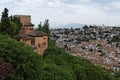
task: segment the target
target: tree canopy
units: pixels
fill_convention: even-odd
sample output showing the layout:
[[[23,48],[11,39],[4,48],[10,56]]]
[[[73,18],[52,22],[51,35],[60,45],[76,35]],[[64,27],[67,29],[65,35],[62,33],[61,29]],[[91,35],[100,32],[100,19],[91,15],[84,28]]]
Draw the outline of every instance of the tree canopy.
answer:
[[[85,59],[72,56],[60,48],[57,47],[54,42],[50,41],[49,43],[49,47],[48,48],[45,52],[43,56],[43,58],[44,62],[43,67],[44,65],[43,70],[48,76],[45,77],[47,78],[42,80],[47,80],[49,78],[51,80],[116,80],[116,78],[111,74],[107,72],[102,71],[102,69],[93,65],[91,62]],[[60,71],[62,72],[59,72]]]
[[[7,62],[12,64],[15,71],[15,73],[7,80],[40,80],[40,79],[41,62],[40,58],[41,59],[40,55],[36,55],[38,54],[34,52],[31,47],[27,46],[26,47],[24,43],[17,42],[17,41],[10,38],[11,37],[5,36],[0,34],[0,57],[4,59]]]

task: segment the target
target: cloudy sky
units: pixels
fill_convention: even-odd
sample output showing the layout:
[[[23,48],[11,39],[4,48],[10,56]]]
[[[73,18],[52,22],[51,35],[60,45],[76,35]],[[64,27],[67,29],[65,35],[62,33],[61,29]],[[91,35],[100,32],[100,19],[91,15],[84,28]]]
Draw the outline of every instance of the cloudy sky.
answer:
[[[120,0],[1,0],[0,3],[0,12],[2,12],[5,7],[9,9],[9,15],[20,14],[27,15],[31,15],[32,17],[32,21],[34,24],[38,24],[40,21],[44,21],[44,19],[49,19],[51,25],[60,24],[74,23],[87,24],[97,24],[114,25],[119,25],[120,23]]]

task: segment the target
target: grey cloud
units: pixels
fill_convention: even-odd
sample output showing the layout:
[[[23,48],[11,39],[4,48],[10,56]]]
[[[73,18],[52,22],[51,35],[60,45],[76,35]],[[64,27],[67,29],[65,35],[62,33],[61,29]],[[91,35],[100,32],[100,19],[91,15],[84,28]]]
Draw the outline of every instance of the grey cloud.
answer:
[[[75,4],[79,2],[81,0],[58,0],[61,2],[68,4]]]
[[[40,20],[44,20],[44,18],[49,18],[52,22],[56,23],[57,22],[63,23],[64,22],[73,22],[71,21],[78,22],[83,21],[85,23],[89,22],[90,23],[104,23],[103,19],[107,22],[106,23],[111,19],[111,22],[113,18],[115,21],[115,19],[117,15],[113,15],[117,13],[119,14],[120,12],[120,7],[118,2],[120,2],[119,0],[1,0],[0,3],[0,11],[2,12],[4,7],[8,7],[11,13],[14,14],[25,14],[30,15],[32,16],[32,20],[36,23],[39,22],[39,18]],[[120,16],[117,17],[120,19]],[[106,19],[110,17],[110,19]],[[105,17],[107,17],[107,18],[103,18]],[[113,16],[111,17],[109,16]],[[114,21],[113,22],[114,24]]]

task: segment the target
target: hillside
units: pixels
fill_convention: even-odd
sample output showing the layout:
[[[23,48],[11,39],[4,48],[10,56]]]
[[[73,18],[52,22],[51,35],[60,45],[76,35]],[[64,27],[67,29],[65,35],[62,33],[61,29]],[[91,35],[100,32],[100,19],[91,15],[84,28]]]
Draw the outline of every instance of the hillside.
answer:
[[[4,61],[1,62],[8,64],[7,70],[9,70],[9,72],[5,72],[6,68],[6,66],[3,66],[0,63],[0,67],[2,66],[2,70],[0,69],[0,80],[115,80],[115,77],[112,75],[106,72],[104,72],[99,68],[96,67],[86,59],[82,59],[72,56],[67,53],[62,49],[58,48],[52,40],[51,42],[50,40],[48,49],[46,50],[43,56],[38,55],[37,53],[33,52],[32,48],[28,46],[26,46],[22,43],[16,41],[12,39],[7,36],[3,35],[0,34],[0,59],[1,57]],[[4,76],[2,72],[4,72],[6,73]],[[120,74],[116,75],[119,76],[119,75]],[[9,67],[10,66],[12,67]]]

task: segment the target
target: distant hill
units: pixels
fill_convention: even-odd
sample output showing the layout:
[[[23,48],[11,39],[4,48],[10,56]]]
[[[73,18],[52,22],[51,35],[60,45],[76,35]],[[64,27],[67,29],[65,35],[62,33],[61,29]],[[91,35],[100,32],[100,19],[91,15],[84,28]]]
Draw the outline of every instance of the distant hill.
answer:
[[[84,26],[85,24],[74,23],[71,23],[61,26],[63,28],[72,28],[70,27],[75,28],[80,28]]]

